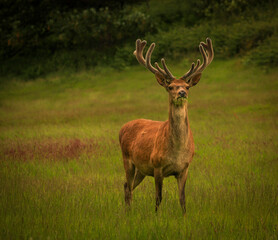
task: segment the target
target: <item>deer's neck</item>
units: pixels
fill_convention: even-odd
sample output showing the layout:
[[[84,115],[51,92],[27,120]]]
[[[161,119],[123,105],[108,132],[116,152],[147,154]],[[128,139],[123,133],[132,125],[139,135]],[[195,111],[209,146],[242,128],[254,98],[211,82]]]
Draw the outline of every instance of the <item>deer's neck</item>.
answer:
[[[170,101],[169,106],[169,143],[171,147],[175,150],[181,150],[187,146],[189,137],[189,123],[187,106],[187,102],[182,106],[176,106],[172,103]]]

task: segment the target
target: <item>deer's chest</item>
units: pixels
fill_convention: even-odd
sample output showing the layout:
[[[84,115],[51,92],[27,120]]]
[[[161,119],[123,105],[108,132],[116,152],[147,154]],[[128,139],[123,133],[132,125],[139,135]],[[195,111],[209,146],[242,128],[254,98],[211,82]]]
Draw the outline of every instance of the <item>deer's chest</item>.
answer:
[[[188,151],[184,150],[177,153],[169,154],[163,161],[164,164],[161,165],[163,165],[162,170],[163,170],[163,174],[165,177],[175,175],[177,175],[183,171],[188,165],[191,162],[192,158],[192,153],[191,155]]]

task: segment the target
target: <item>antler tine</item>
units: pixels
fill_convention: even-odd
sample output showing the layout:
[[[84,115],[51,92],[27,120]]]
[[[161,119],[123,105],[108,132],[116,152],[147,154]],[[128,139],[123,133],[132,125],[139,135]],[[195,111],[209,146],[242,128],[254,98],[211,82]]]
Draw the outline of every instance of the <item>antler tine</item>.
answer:
[[[194,62],[193,62],[190,70],[180,79],[185,80],[187,79],[185,78],[189,78],[187,77],[195,73],[198,68],[200,64],[200,59],[197,59],[196,67]]]
[[[153,51],[155,47],[155,43],[152,43],[148,50],[146,54],[146,66],[151,72],[155,74],[156,73],[158,73],[158,70],[151,65],[151,56]]]
[[[183,80],[184,80],[190,75],[191,75],[194,69],[195,63],[193,62],[189,71],[180,78]]]
[[[199,47],[199,49],[203,57],[203,62],[201,66],[196,70],[201,71],[203,71],[206,67],[208,64],[207,65],[208,61],[208,57],[205,51],[203,46],[200,44]]]
[[[153,73],[156,74],[162,75],[164,78],[172,80],[175,78],[172,74],[167,67],[164,59],[161,59],[162,64],[164,69],[160,68],[157,62],[155,64],[156,68],[152,66],[151,61],[151,56],[153,51],[155,47],[155,43],[152,43],[147,51],[145,59],[143,56],[143,51],[147,43],[145,40],[141,41],[140,39],[137,39],[136,44],[136,49],[133,53],[136,57],[139,63],[143,65]]]
[[[197,59],[197,63],[194,69],[195,72],[196,70],[196,68],[197,70],[200,64],[200,59]]]
[[[162,57],[161,62],[165,71],[170,79],[174,79],[175,78],[169,70],[166,65],[164,57],[163,59]]]
[[[207,37],[206,42],[207,43],[202,42],[200,43],[199,48],[200,51],[203,58],[203,62],[200,66],[200,61],[198,58],[196,66],[194,68],[193,62],[191,68],[181,79],[185,81],[188,80],[190,80],[193,76],[202,72],[212,61],[214,57],[214,53],[211,39]]]
[[[146,64],[146,62],[143,56],[143,51],[147,43],[145,40],[141,41],[140,39],[137,39],[136,44],[136,49],[133,53],[136,57],[139,63],[145,66]]]
[[[155,65],[159,72],[164,75],[167,75],[165,71],[161,68],[160,67],[156,61],[155,64]]]
[[[211,39],[209,38],[207,38],[206,41],[208,46],[208,50],[210,54],[209,55],[209,64],[210,64],[214,57],[214,52]]]
[[[202,42],[200,43],[205,49],[208,53],[208,64],[210,64],[214,57],[214,53],[212,45],[212,42],[210,38],[207,38],[206,41],[206,43]]]

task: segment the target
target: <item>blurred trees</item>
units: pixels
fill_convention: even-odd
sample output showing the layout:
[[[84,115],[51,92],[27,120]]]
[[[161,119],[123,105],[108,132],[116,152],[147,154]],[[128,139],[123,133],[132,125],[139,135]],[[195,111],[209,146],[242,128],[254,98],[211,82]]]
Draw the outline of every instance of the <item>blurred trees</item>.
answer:
[[[123,34],[128,35],[135,33],[137,28],[139,33],[145,30],[143,25],[148,23],[148,19],[143,13],[137,12],[129,14],[122,10],[126,4],[133,4],[139,1],[131,0],[112,1],[106,0],[81,0],[77,1],[65,0],[61,0],[57,1],[53,0],[0,0],[0,16],[1,20],[0,29],[0,38],[1,50],[0,54],[3,60],[13,56],[25,50],[24,54],[31,54],[38,49],[51,51],[63,47],[67,47],[71,48],[75,45],[90,47],[95,46],[95,44],[116,44],[117,40],[121,40]]]
[[[175,58],[182,56],[183,52],[188,51],[206,36],[214,36],[217,44],[216,49],[221,56],[232,56],[239,53],[246,52],[263,44],[264,40],[277,35],[277,1],[273,0],[262,1],[252,0],[125,0],[116,1],[102,0],[0,0],[0,43],[1,47],[0,54],[1,63],[0,72],[5,73],[12,69],[7,65],[15,65],[15,60],[23,68],[18,74],[31,68],[31,76],[36,76],[50,71],[57,70],[57,65],[71,65],[75,62],[80,62],[84,61],[82,65],[106,64],[123,67],[133,62],[133,58],[129,58],[134,48],[134,41],[138,38],[146,37],[157,42],[162,46],[157,55],[171,55]],[[259,51],[254,51],[250,56],[254,59],[257,52],[262,53],[266,48],[262,47]],[[34,66],[23,66],[26,58],[30,59],[29,63],[34,62]],[[271,56],[275,53],[271,52]]]

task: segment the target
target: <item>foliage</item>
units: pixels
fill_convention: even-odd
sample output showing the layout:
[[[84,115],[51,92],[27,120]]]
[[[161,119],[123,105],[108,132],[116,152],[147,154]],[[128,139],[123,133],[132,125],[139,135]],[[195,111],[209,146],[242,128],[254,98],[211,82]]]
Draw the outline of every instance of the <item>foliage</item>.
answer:
[[[118,68],[122,68],[132,62],[126,59],[119,59],[127,54],[124,52],[127,47],[120,48],[127,42],[133,41],[135,36],[143,36],[147,33],[156,31],[155,25],[151,20],[150,16],[139,10],[132,10],[128,7],[121,9],[112,10],[106,7],[97,9],[93,8],[79,9],[53,9],[45,11],[43,17],[36,22],[30,17],[30,25],[20,21],[25,15],[16,14],[6,21],[9,28],[5,25],[0,25],[1,38],[0,42],[2,47],[0,53],[2,60],[0,71],[3,75],[11,74],[20,75],[26,79],[31,79],[65,68],[80,70],[89,66],[94,66],[104,64],[108,64]],[[30,10],[25,13],[29,16],[36,10],[43,11],[44,1],[35,8],[31,3]],[[0,11],[4,16],[4,10]]]
[[[245,59],[246,63],[248,64],[263,65],[271,67],[274,67],[278,65],[278,37],[277,33],[265,41],[259,46],[248,54]]]
[[[129,12],[125,10],[114,12],[105,7],[98,10],[92,8],[81,11],[74,10],[73,12],[60,13],[54,13],[50,20],[47,22],[50,36],[49,41],[51,45],[60,48],[91,48],[100,50],[110,48],[116,45],[121,45],[128,40],[132,39],[134,35],[141,36],[148,32],[152,32],[154,29],[154,24],[150,21],[150,17],[142,12],[137,11]]]
[[[135,47],[133,46],[126,45],[123,47],[117,47],[117,49],[110,65],[117,69],[124,69],[128,66],[133,65],[137,63],[136,59],[133,54]]]
[[[60,2],[45,0],[41,1],[33,0],[18,0],[14,3],[11,1],[3,0],[0,4],[0,16],[3,20],[0,25],[0,44],[1,48],[0,57],[3,59],[7,59],[19,53],[22,55],[33,55],[37,49],[46,51],[49,55],[58,49],[70,49],[78,47],[100,49],[118,44],[130,39],[133,34],[140,34],[154,30],[154,26],[148,15],[137,11],[128,11],[129,7],[124,8],[124,3],[135,3],[131,0],[120,1],[121,8],[108,9],[108,6],[116,6],[112,2],[106,1],[88,1],[83,5],[78,1],[70,5]],[[106,7],[100,7],[106,2]]]
[[[178,26],[165,31],[161,31],[157,34],[153,35],[147,35],[146,39],[150,39],[150,41],[158,43],[158,46],[154,53],[155,58],[160,58],[164,56],[175,59],[182,57],[187,53],[192,51],[193,49],[198,50],[198,45],[200,41],[205,41],[204,36],[209,36],[212,38],[216,57],[229,57],[241,54],[242,55],[255,48],[258,46],[271,36],[277,31],[278,26],[275,22],[271,23],[267,21],[258,21],[254,22],[242,21],[229,25],[213,25],[209,22],[201,25],[189,28]]]
[[[153,54],[153,58],[161,58],[165,56],[174,60],[181,58],[191,52],[197,52],[199,42],[204,41],[207,36],[211,37],[214,43],[216,57],[231,57],[237,55],[244,55],[263,44],[267,45],[264,41],[273,35],[278,25],[276,2],[271,0],[264,2],[240,0],[229,1],[211,0],[213,1],[191,0],[187,1],[177,0],[162,0],[161,5],[154,0],[136,2],[132,0],[120,1],[116,4],[111,1],[95,1],[91,0],[70,2],[70,4],[64,4],[66,0],[54,1],[44,0],[40,1],[34,0],[16,0],[14,5],[11,1],[3,0],[0,4],[0,16],[3,20],[0,24],[0,75],[20,75],[26,79],[31,79],[64,69],[79,70],[102,65],[109,65],[118,69],[123,69],[137,62],[132,55],[134,48],[134,43],[137,38],[143,38],[151,42],[156,42],[158,46]],[[263,46],[252,54],[263,54],[265,59],[261,64],[273,61],[268,48]]]
[[[207,21],[213,20],[219,23],[226,23],[235,21],[239,18],[251,17],[253,18],[261,16],[262,12],[268,11],[273,13],[273,9],[277,9],[277,1],[273,0],[266,1],[248,0],[235,0],[231,1],[225,0],[212,0],[208,1],[200,0],[189,0],[185,1],[181,0],[161,0],[159,5],[156,0],[150,0],[145,8],[145,11],[150,13],[154,21],[161,23],[163,28],[170,24],[177,23],[183,23],[188,27],[202,24]]]
[[[102,59],[104,63],[107,60],[106,55],[99,52],[93,49],[83,50],[82,49],[77,51],[63,51],[55,52],[50,56],[42,52],[38,52],[36,55],[23,57],[17,56],[12,58],[7,61],[9,63],[0,66],[0,72],[4,75],[14,75],[21,76],[23,80],[28,80],[37,78],[48,74],[52,72],[61,71],[72,71],[72,72],[91,68],[99,63],[100,59]]]

